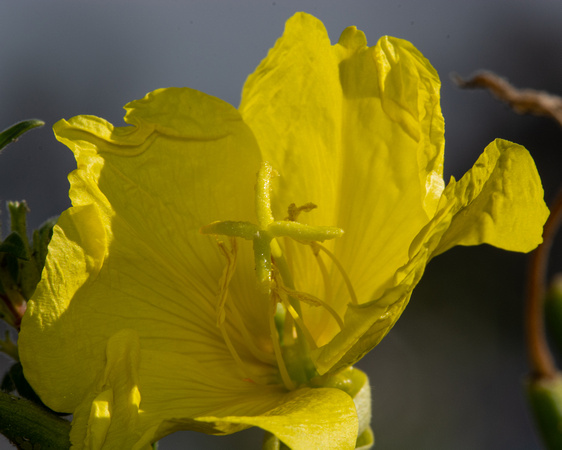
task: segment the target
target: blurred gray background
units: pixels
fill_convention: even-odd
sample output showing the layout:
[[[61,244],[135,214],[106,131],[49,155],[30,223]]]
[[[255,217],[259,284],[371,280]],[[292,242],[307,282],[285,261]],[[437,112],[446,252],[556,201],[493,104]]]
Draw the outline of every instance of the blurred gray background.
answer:
[[[412,41],[436,67],[443,82],[442,105],[446,123],[446,176],[461,177],[488,143],[498,136],[525,145],[534,156],[544,182],[547,200],[551,200],[562,177],[562,131],[548,119],[517,115],[482,91],[459,91],[448,78],[453,71],[466,76],[479,69],[492,69],[521,87],[532,87],[562,94],[562,2],[557,0],[515,1],[392,0],[246,1],[113,0],[109,1],[3,0],[0,4],[0,130],[22,119],[42,118],[47,124],[44,128],[30,132],[0,155],[0,199],[6,223],[5,200],[27,199],[31,210],[29,221],[32,229],[69,206],[67,175],[75,166],[71,152],[54,139],[50,126],[59,119],[81,114],[95,114],[122,125],[123,104],[159,87],[190,86],[238,105],[242,84],[283,31],[284,23],[295,11],[306,11],[322,19],[335,43],[344,28],[353,24],[365,32],[372,46],[385,33]],[[373,390],[373,424],[378,450],[540,449],[526,406],[522,388],[527,368],[522,329],[524,279],[528,257],[482,246],[477,248],[457,248],[433,260],[401,320],[387,338],[358,365],[369,374]],[[261,431],[252,430],[219,439],[189,432],[178,433],[161,441],[161,449],[238,449],[261,448]],[[561,257],[555,256],[552,266],[562,268]],[[7,368],[9,361],[0,356],[0,365]],[[0,448],[10,448],[5,441],[0,441]]]

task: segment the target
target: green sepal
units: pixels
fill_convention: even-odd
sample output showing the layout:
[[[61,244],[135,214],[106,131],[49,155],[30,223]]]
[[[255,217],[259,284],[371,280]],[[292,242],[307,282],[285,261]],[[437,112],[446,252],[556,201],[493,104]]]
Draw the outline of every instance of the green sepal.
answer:
[[[562,448],[562,376],[558,375],[554,378],[550,379],[529,380],[526,387],[529,405],[536,425],[541,435],[546,448],[550,450],[558,450]]]
[[[342,370],[335,374],[329,374],[312,379],[310,384],[315,387],[323,387],[340,389],[345,392],[353,398],[355,398],[362,388],[368,383],[368,379],[365,373],[358,369],[350,366]]]
[[[370,426],[364,430],[360,435],[357,440],[356,446],[356,450],[368,450],[373,447],[375,443],[374,434]]]
[[[15,289],[17,290],[17,280],[19,279],[20,263],[17,257],[16,257],[10,253],[0,254],[0,293],[7,294]]]
[[[12,238],[19,246],[18,251],[20,252],[19,259],[14,268],[14,262],[8,260],[1,265],[4,266],[9,266],[11,276],[25,299],[29,299],[35,290],[40,278],[47,254],[48,245],[52,236],[52,230],[58,218],[52,218],[48,220],[38,229],[34,231],[32,244],[30,245],[27,235],[27,227],[26,216],[29,210],[25,202],[8,202],[8,208],[10,213],[12,234],[9,237],[16,233],[19,238]],[[21,258],[24,250],[26,258]]]
[[[26,215],[28,211],[27,205],[23,202],[9,202],[8,207],[11,218],[11,233],[0,245],[0,318],[18,329],[25,307],[25,301],[31,298],[39,281],[46,258],[48,248],[56,218],[48,220],[37,230],[33,234],[33,240],[31,248],[27,235]]]
[[[18,232],[13,232],[8,235],[0,245],[0,253],[6,253],[11,255],[19,259],[25,260],[29,260],[30,258],[29,250],[24,241]]]
[[[45,263],[49,243],[52,237],[54,227],[59,217],[54,217],[44,222],[39,229],[34,230],[33,235],[33,253],[38,269],[39,273],[41,273]]]
[[[315,378],[311,380],[310,385],[318,387],[329,387],[338,389],[344,391],[353,398],[355,405],[359,422],[359,428],[356,449],[367,450],[374,446],[375,441],[373,432],[370,426],[371,416],[371,393],[369,381],[367,376],[363,371],[351,366],[342,370],[335,374],[330,374]]]
[[[32,129],[38,127],[42,126],[45,124],[43,121],[36,119],[31,119],[17,123],[6,129],[0,133],[0,151],[6,146],[12,142],[16,141],[19,136]]]
[[[0,391],[0,432],[12,442],[17,448],[22,449],[61,450],[70,448],[70,422],[60,418],[43,408],[26,399],[14,396]]]

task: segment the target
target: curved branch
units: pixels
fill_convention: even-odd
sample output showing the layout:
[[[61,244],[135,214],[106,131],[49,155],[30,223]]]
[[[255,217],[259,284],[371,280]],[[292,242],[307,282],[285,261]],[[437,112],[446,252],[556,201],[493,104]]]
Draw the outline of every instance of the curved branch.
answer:
[[[551,213],[544,227],[543,242],[532,254],[528,279],[525,320],[526,336],[528,354],[531,367],[531,375],[536,378],[554,378],[557,371],[556,366],[547,342],[544,324],[544,299],[546,291],[546,280],[549,254],[553,241],[562,221],[562,188],[558,193],[554,203],[551,208]]]

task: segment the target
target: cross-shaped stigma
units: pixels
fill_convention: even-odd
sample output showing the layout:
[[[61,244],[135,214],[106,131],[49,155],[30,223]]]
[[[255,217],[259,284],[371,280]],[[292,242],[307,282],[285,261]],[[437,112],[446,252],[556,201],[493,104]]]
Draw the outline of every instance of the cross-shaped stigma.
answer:
[[[271,287],[272,271],[271,257],[281,256],[281,250],[275,239],[281,237],[289,237],[301,242],[307,243],[328,240],[342,236],[344,232],[341,228],[326,226],[312,226],[289,220],[276,221],[273,216],[271,206],[271,180],[277,174],[268,162],[263,162],[258,173],[258,177],[255,189],[255,202],[258,224],[242,221],[218,221],[202,227],[200,231],[204,234],[237,237],[253,241],[256,275],[259,283],[268,293]]]

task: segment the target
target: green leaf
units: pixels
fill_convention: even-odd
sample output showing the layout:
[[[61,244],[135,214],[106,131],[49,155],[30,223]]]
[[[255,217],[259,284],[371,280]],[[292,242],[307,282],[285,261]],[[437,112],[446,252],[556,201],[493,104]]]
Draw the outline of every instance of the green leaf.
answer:
[[[44,122],[40,120],[36,119],[31,119],[17,123],[6,129],[0,133],[0,151],[6,146],[12,142],[16,141],[19,136],[32,129],[38,127],[43,126]]]
[[[13,232],[8,235],[0,245],[0,253],[6,253],[11,255],[19,259],[26,260],[26,261],[30,259],[29,251],[24,241],[18,232]]]
[[[549,450],[557,450],[562,449],[562,376],[558,375],[554,379],[548,379],[530,380],[527,385],[527,394],[529,403],[536,425],[539,430],[546,448]]]

